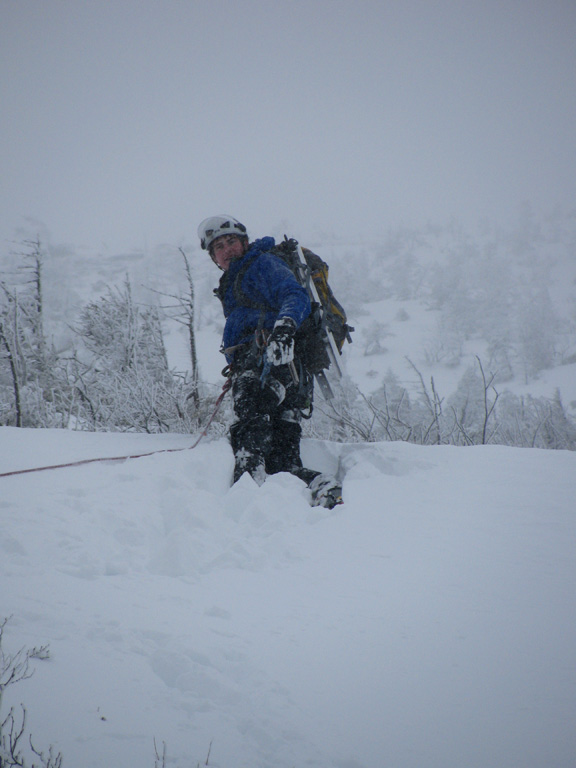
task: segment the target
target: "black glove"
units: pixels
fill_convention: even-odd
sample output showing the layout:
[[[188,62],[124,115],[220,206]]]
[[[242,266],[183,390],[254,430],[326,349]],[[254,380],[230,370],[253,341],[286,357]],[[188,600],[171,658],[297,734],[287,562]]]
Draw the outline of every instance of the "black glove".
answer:
[[[294,357],[294,336],[296,329],[296,324],[290,317],[284,317],[277,320],[268,341],[266,349],[266,355],[268,362],[272,365],[280,365],[290,363]]]

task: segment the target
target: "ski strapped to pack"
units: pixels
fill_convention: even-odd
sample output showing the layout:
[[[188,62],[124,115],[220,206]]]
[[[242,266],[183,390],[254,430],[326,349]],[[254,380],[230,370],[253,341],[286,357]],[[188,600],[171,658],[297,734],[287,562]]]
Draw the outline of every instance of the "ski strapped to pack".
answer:
[[[320,295],[310,266],[301,245],[294,239],[289,239],[285,234],[283,243],[279,246],[278,250],[283,252],[282,257],[292,269],[301,285],[307,289],[312,305],[312,313],[316,315],[319,326],[320,335],[324,342],[327,364],[312,371],[325,399],[333,398],[334,394],[325,373],[325,368],[332,367],[338,378],[342,378],[342,371],[339,360],[341,350],[336,342],[332,328],[328,325],[326,303]],[[350,333],[355,330],[346,324],[344,310],[335,300],[325,280],[325,285],[329,293],[329,300],[337,306],[339,314],[343,317],[342,328],[344,336],[348,342],[352,341]],[[296,257],[295,263],[288,256],[287,252],[292,251]],[[313,257],[323,264],[320,259],[310,252],[307,252]]]

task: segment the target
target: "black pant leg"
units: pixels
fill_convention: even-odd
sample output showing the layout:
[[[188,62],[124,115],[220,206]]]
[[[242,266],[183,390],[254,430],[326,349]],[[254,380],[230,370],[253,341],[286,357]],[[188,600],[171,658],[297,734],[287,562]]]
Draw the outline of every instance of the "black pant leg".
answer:
[[[257,480],[256,475],[273,474],[284,471],[292,473],[308,484],[320,473],[303,467],[300,455],[301,427],[301,408],[311,396],[310,386],[303,398],[301,381],[295,384],[288,366],[279,366],[272,369],[263,387],[259,370],[249,369],[236,374],[233,381],[232,390],[234,409],[236,419],[230,430],[231,444],[235,457],[234,483],[244,474],[247,470]]]
[[[238,480],[244,472],[248,472],[256,479],[257,474],[264,476],[265,457],[268,452],[271,440],[271,430],[270,403],[263,393],[257,373],[251,370],[246,370],[236,375],[233,380],[232,389],[233,405],[235,416],[235,420],[230,429],[230,440],[235,458],[234,483]]]

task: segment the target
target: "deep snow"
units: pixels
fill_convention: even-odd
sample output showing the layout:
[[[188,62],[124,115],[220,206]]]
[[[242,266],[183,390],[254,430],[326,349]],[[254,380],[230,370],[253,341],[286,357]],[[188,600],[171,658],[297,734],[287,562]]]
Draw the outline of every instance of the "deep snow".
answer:
[[[35,676],[7,690],[4,706],[25,702],[34,743],[62,750],[65,768],[118,768],[154,766],[154,743],[167,745],[167,766],[229,768],[572,768],[576,752],[576,583],[576,453],[500,447],[424,447],[402,443],[338,444],[309,440],[303,442],[306,463],[343,474],[345,504],[332,511],[310,508],[303,483],[288,475],[275,476],[259,489],[248,477],[230,489],[232,454],[223,438],[180,452],[0,478],[0,616],[12,616],[5,633],[5,650],[50,643],[51,659],[35,662]],[[0,427],[0,472],[90,458],[189,446],[194,441],[187,435],[102,434]]]
[[[0,617],[12,616],[5,633],[5,651],[50,643],[51,660],[35,662],[35,676],[7,690],[3,708],[24,701],[35,744],[63,750],[65,768],[154,768],[154,743],[167,749],[167,767],[192,768],[206,764],[220,768],[573,768],[576,751],[576,454],[501,447],[424,447],[401,443],[339,444],[307,439],[302,446],[306,464],[342,475],[345,504],[331,512],[309,507],[306,488],[292,476],[275,476],[260,489],[247,478],[231,489],[232,455],[226,440],[205,441],[190,451],[196,436],[92,433],[0,427],[0,472],[94,458],[183,448],[125,462],[108,462],[0,478]],[[410,387],[407,354],[446,397],[480,349],[474,339],[458,369],[426,364],[425,348],[439,315],[418,301],[382,300],[379,292],[350,315],[357,332],[342,361],[361,392],[374,392],[389,369]],[[131,263],[137,280],[169,295],[182,283],[181,255],[173,247],[157,253],[106,258],[63,252],[47,261],[47,304],[60,325],[76,316],[78,307],[124,275]],[[210,293],[218,275],[203,253],[193,262],[198,306],[196,337],[203,380],[220,389],[223,359],[218,351],[222,312]],[[506,383],[511,391],[551,397],[558,385],[572,414],[576,403],[575,363],[542,372],[539,381]],[[332,264],[331,282],[347,307],[354,290],[346,290],[346,259],[335,248],[317,249]],[[165,324],[170,364],[187,367],[188,339],[176,323]],[[375,321],[383,325],[381,354],[365,355],[366,335]],[[553,284],[570,288],[574,264],[566,260],[567,274]]]

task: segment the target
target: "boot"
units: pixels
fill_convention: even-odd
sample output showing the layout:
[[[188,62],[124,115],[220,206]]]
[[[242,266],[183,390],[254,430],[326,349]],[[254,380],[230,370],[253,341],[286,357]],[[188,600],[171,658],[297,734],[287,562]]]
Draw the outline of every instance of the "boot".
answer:
[[[264,456],[270,441],[270,425],[268,417],[260,417],[241,423],[233,424],[230,429],[230,439],[235,459],[233,482],[237,482],[244,473],[248,472],[259,486],[263,485],[266,478],[266,469]]]
[[[311,506],[320,506],[331,509],[338,505],[343,503],[341,484],[334,478],[328,475],[319,474],[309,483],[312,499]]]

